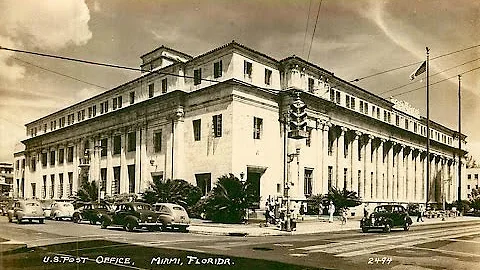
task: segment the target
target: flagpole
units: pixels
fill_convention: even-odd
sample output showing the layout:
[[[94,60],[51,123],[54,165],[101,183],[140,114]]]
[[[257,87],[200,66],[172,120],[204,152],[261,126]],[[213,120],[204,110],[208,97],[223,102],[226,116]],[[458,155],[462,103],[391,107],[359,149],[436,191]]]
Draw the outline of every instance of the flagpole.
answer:
[[[458,144],[459,152],[458,157],[459,155],[458,174],[458,206],[460,209],[461,201],[461,169],[462,165],[461,146],[461,75],[458,75],[458,137],[459,141]]]
[[[426,149],[427,155],[426,159],[427,163],[426,174],[426,203],[425,207],[429,206],[428,205],[429,197],[430,174],[430,136],[429,109],[429,49],[430,48],[426,47],[426,111],[427,121],[426,125],[427,127],[427,131],[426,135],[427,135]]]

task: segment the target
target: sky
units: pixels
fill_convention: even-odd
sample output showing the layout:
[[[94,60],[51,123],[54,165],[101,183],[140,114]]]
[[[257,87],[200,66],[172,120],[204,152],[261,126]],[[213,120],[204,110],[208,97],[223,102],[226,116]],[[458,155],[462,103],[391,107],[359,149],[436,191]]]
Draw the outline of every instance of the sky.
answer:
[[[132,67],[140,67],[140,56],[162,45],[196,56],[234,40],[279,60],[296,55],[334,73],[338,77],[348,81],[425,60],[425,46],[430,48],[430,100],[430,119],[454,130],[458,129],[458,74],[462,74],[462,132],[468,136],[466,148],[476,160],[480,159],[480,0],[303,0],[155,0],[85,0],[0,0],[0,46]],[[0,50],[0,162],[13,162],[13,153],[24,149],[20,141],[26,138],[25,124],[124,83],[139,76],[138,72],[95,66]],[[391,96],[408,102],[426,116],[424,80],[420,77],[411,83],[409,76],[418,66],[411,66],[360,80],[353,84],[387,99]],[[402,85],[406,86],[390,92],[385,92]]]

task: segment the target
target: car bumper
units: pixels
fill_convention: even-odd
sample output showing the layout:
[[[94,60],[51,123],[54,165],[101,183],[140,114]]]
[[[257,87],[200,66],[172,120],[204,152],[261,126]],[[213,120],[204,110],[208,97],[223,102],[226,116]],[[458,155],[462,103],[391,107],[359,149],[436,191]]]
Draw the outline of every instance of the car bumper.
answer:
[[[18,218],[21,220],[28,219],[28,220],[32,219],[39,220],[46,219],[42,216],[34,216],[26,215]]]

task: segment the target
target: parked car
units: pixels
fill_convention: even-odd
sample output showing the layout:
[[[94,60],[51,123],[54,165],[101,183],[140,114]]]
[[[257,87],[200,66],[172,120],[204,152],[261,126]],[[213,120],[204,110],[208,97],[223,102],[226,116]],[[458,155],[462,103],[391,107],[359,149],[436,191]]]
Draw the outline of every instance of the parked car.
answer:
[[[8,214],[8,210],[13,208],[14,200],[12,199],[13,200],[6,201],[2,201],[1,204],[1,214],[2,216],[6,216]]]
[[[8,210],[8,218],[9,222],[13,222],[15,219],[19,224],[27,220],[31,222],[36,219],[39,223],[44,223],[45,218],[43,214],[43,210],[39,202],[35,200],[20,200],[14,202],[12,209]]]
[[[83,204],[80,208],[76,209],[74,213],[73,214],[72,220],[77,223],[79,223],[83,220],[87,220],[93,225],[97,223],[97,222],[101,222],[102,217],[110,211],[109,207],[105,204],[101,204],[92,202],[93,203],[87,203]]]
[[[50,218],[57,220],[68,219],[72,219],[74,211],[74,208],[72,204],[68,202],[56,202],[51,205]]]
[[[49,199],[47,200],[40,200],[40,203],[43,210],[44,216],[45,218],[49,219],[50,217],[51,209],[51,205],[56,201]]]
[[[382,205],[375,207],[373,212],[367,217],[362,218],[360,222],[360,226],[363,232],[367,232],[372,229],[381,229],[385,232],[390,232],[392,228],[402,228],[407,232],[413,222],[405,208],[401,205]]]
[[[101,221],[101,228],[106,228],[109,226],[121,226],[128,231],[132,231],[138,228],[146,228],[150,231],[158,230],[162,224],[158,219],[158,214],[154,212],[149,204],[137,202],[130,202],[118,204],[116,210],[108,214],[103,215]]]
[[[177,229],[181,231],[187,231],[190,221],[188,214],[185,209],[181,206],[177,204],[169,203],[157,203],[153,205],[154,210],[159,216],[158,220],[162,223],[162,230],[169,229]]]

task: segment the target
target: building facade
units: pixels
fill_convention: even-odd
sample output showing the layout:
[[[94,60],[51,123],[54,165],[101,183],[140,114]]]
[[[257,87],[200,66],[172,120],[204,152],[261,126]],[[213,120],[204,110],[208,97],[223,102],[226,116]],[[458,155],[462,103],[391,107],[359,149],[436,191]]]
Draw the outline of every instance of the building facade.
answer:
[[[306,200],[310,195],[327,193],[330,187],[345,188],[358,192],[363,201],[375,203],[396,202],[415,203],[454,201],[457,196],[459,156],[465,154],[454,146],[458,144],[458,133],[438,123],[430,121],[430,157],[426,153],[426,119],[405,102],[384,99],[339,78],[330,72],[295,56],[279,60],[232,41],[231,43],[195,57],[163,46],[142,56],[142,76],[89,99],[26,124],[28,138],[23,141],[26,150],[17,159],[25,159],[24,177],[14,192],[25,197],[54,198],[65,198],[75,193],[82,178],[100,182],[103,196],[124,193],[142,193],[153,179],[184,179],[197,186],[206,194],[213,186],[218,177],[230,172],[253,185],[261,198],[259,205],[263,206],[268,197],[283,197],[288,181],[289,193],[293,200]],[[297,140],[284,137],[288,131],[288,108],[297,95],[307,106],[307,138]],[[430,176],[425,172],[430,163]]]
[[[13,195],[11,194],[13,190],[13,177],[14,169],[11,163],[0,162],[0,167],[0,194],[4,196],[9,196]]]
[[[480,192],[479,188],[480,184],[479,176],[480,174],[480,168],[476,167],[473,168],[467,168],[466,171],[466,181],[464,190],[464,194],[462,199],[471,199],[472,197],[472,190],[475,189]]]

